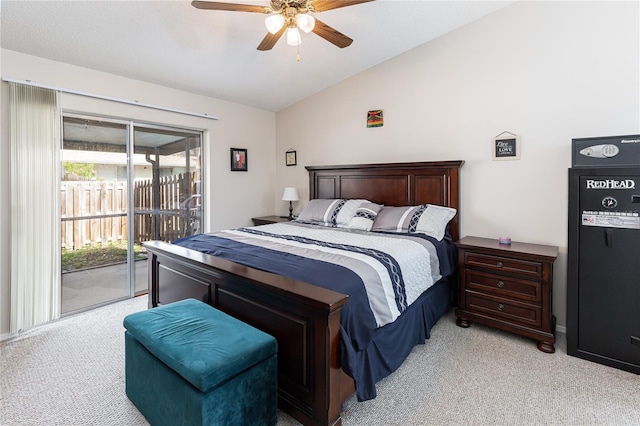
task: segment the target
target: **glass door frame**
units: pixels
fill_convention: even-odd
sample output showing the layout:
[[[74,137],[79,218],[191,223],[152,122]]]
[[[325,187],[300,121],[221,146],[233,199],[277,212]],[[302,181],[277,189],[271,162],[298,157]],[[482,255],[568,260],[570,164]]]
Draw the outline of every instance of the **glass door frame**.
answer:
[[[133,163],[134,145],[134,121],[128,121],[127,128],[126,151],[127,165],[126,163],[127,175],[127,240],[127,281],[129,292],[128,298],[135,297],[135,261],[134,240],[135,234],[134,211],[134,179],[135,167]]]
[[[71,311],[61,315],[73,314],[101,306],[135,297],[137,295],[144,294],[145,291],[141,291],[136,294],[135,287],[135,253],[134,249],[135,229],[134,189],[135,177],[135,165],[132,157],[135,152],[135,144],[134,135],[136,127],[172,131],[183,133],[191,133],[200,139],[200,159],[206,158],[205,137],[205,130],[188,126],[175,126],[141,120],[129,119],[104,115],[62,110],[60,117],[60,127],[62,136],[63,122],[65,118],[82,119],[125,125],[127,131],[126,140],[127,200],[128,207],[126,216],[127,220],[127,274],[128,296],[118,298],[108,301]],[[205,174],[207,161],[201,161],[200,195],[201,199],[201,230],[204,225],[204,221],[206,206],[206,183]],[[64,140],[61,136],[59,148],[62,154]],[[60,305],[63,299],[60,298]]]

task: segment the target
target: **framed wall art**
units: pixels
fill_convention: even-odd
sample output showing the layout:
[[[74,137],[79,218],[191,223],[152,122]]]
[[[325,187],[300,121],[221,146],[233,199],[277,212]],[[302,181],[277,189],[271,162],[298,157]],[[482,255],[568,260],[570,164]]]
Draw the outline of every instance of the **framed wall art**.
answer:
[[[231,171],[248,171],[248,154],[247,149],[237,148],[230,148],[230,157]]]
[[[367,126],[368,128],[377,127],[382,127],[383,125],[383,112],[380,108],[380,110],[372,110],[367,112]]]
[[[297,154],[295,150],[291,149],[289,149],[285,154],[285,162],[286,166],[293,166],[297,165]]]

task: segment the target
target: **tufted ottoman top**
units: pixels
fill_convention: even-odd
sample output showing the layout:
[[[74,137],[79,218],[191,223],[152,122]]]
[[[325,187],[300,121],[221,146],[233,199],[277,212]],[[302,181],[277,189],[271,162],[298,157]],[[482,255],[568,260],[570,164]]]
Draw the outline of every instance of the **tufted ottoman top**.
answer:
[[[275,338],[198,300],[188,299],[155,308],[131,314],[125,317],[123,323],[127,331],[151,353],[201,391],[206,392],[232,377],[276,354],[277,344]]]

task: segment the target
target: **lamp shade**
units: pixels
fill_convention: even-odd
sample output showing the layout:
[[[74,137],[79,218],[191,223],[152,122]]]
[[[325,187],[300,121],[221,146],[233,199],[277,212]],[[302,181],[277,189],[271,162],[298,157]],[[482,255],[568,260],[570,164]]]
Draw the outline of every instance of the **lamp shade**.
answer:
[[[284,201],[298,201],[299,199],[298,193],[296,188],[294,187],[285,187],[283,192],[282,199]]]
[[[301,44],[302,42],[301,36],[297,27],[290,27],[288,28],[287,29],[287,44],[291,46],[297,46]]]
[[[298,14],[296,17],[296,22],[298,26],[303,32],[308,33],[313,30],[313,29],[315,25],[315,19],[311,16],[307,14]]]
[[[268,16],[265,20],[266,27],[271,34],[275,34],[281,29],[284,24],[285,20],[283,16],[278,14]]]

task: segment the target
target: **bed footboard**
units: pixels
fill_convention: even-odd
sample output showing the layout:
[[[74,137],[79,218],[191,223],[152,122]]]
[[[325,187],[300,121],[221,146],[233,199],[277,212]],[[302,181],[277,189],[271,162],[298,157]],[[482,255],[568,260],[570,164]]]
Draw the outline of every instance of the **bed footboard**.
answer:
[[[143,243],[149,254],[149,308],[188,298],[194,298],[207,303],[275,337],[278,343],[278,363],[279,407],[306,425],[328,425],[341,424],[340,409],[342,403],[354,390],[353,381],[340,369],[340,312],[348,297],[343,294],[284,277],[247,267],[195,251],[157,241]]]

